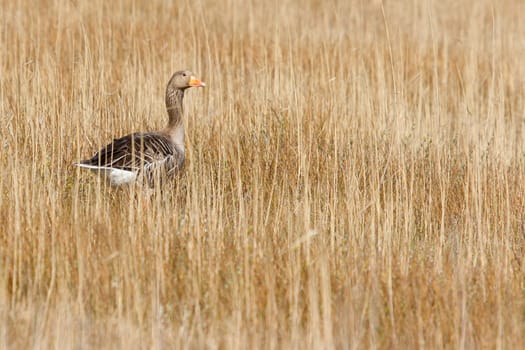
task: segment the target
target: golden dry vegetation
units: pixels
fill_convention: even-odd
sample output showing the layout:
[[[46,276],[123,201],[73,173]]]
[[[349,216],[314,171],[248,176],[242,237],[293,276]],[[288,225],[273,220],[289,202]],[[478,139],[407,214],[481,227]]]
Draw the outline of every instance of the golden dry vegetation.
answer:
[[[3,0],[0,6],[0,192],[0,348],[217,348],[228,349],[281,348],[398,348],[525,348],[525,3],[521,0],[333,1],[310,0],[56,1]],[[89,155],[115,137],[134,131],[159,128],[165,124],[164,88],[174,70],[192,68],[209,86],[189,91],[186,99],[187,169],[176,185],[147,194],[141,188],[113,189],[70,164]]]

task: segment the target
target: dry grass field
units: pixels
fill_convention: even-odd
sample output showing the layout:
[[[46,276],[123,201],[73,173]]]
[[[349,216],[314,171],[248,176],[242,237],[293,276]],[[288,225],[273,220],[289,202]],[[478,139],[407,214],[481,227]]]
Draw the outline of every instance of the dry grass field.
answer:
[[[0,13],[0,348],[112,349],[177,348],[200,349],[321,349],[405,348],[525,349],[525,3],[520,0],[404,0],[400,1],[328,0],[233,0],[133,1],[1,0]],[[147,193],[139,187],[109,188],[95,176],[72,166],[73,162],[90,156],[113,138],[133,131],[157,129],[165,125],[164,88],[173,71],[189,67],[208,84],[205,89],[190,89],[185,100],[187,168],[176,184]]]

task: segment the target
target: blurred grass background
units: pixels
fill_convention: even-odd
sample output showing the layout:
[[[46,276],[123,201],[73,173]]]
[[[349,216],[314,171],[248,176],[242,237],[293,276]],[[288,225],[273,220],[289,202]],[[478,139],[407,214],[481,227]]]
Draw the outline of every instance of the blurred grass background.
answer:
[[[523,261],[525,232],[525,40],[524,3],[518,0],[416,1],[223,0],[219,1],[35,1],[19,0],[0,3],[0,135],[0,348],[8,348],[428,348],[521,348],[525,346],[525,266]],[[208,84],[206,89],[189,91],[185,100],[187,168],[177,185],[146,196],[140,188],[112,189],[71,165],[117,137],[133,131],[157,129],[165,124],[164,88],[173,71],[189,67]]]

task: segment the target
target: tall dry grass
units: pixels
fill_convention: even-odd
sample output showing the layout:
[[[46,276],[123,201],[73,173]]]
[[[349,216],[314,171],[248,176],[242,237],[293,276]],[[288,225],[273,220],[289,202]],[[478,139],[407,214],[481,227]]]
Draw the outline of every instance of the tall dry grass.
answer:
[[[18,1],[1,1],[0,72],[1,157],[0,164],[0,348],[457,348],[525,348],[525,37],[524,4],[521,0],[419,1],[259,1],[254,0],[204,1]],[[141,189],[114,190],[70,165],[76,160],[87,157],[114,137],[133,131],[159,128],[165,124],[164,88],[173,71],[184,68],[193,69],[209,86],[204,90],[190,90],[186,99],[187,169],[177,185],[145,196]]]

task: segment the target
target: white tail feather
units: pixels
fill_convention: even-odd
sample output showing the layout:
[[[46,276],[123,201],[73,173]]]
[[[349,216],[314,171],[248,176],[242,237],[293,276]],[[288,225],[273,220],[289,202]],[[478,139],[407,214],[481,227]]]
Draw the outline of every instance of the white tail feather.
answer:
[[[109,181],[111,185],[116,186],[127,184],[131,183],[136,181],[138,176],[138,171],[133,171],[125,170],[102,166],[89,165],[80,163],[73,163],[73,165],[83,168],[89,169],[97,173],[105,178]]]

